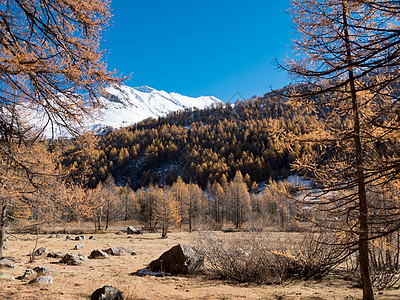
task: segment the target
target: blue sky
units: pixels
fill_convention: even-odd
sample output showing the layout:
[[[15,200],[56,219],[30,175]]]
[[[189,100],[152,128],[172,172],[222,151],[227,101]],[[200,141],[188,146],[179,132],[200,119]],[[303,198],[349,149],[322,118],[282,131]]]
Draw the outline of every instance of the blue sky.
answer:
[[[236,94],[234,100],[239,97],[237,92],[247,98],[256,95],[261,95],[269,91],[271,86],[276,89],[288,84],[287,76],[284,72],[276,70],[272,63],[275,58],[283,60],[290,51],[292,29],[289,15],[286,11],[290,0],[247,0],[213,0],[194,1],[182,0],[152,0],[132,1],[112,0],[113,19],[112,24],[104,34],[102,46],[107,51],[105,57],[110,70],[116,69],[122,75],[133,74],[127,83],[130,87],[146,85],[157,89],[191,96],[212,95],[226,101]]]

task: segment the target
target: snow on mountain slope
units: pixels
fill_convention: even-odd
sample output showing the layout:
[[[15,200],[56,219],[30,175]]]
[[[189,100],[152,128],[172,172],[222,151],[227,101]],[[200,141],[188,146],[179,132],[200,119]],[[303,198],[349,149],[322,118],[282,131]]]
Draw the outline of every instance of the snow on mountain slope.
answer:
[[[130,125],[150,117],[155,118],[171,112],[187,108],[196,108],[201,109],[210,106],[214,103],[221,103],[220,100],[214,97],[203,97],[193,98],[174,93],[168,93],[164,91],[158,91],[152,88],[146,86],[134,88],[126,86],[112,86],[107,89],[102,99],[106,106],[101,112],[98,123],[116,128]]]
[[[97,132],[101,132],[104,128],[109,127],[117,128],[129,126],[150,117],[155,118],[166,115],[171,112],[181,110],[187,108],[195,108],[202,109],[217,103],[223,103],[214,96],[203,96],[196,98],[181,95],[177,93],[168,93],[164,91],[159,91],[149,87],[145,86],[133,88],[125,85],[119,86],[110,86],[99,96],[104,104],[98,113],[96,119],[86,121],[83,130],[89,130]],[[68,135],[64,129],[57,128],[55,133],[56,137]],[[52,137],[51,129],[46,129],[44,135],[48,137]]]

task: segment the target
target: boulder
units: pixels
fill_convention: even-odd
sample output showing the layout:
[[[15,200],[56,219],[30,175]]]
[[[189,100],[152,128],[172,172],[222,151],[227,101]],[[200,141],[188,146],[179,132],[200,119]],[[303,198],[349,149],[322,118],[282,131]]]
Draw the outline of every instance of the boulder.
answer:
[[[76,265],[74,266],[80,265],[84,262],[87,261],[87,257],[83,255],[76,255],[69,253],[68,253],[58,262],[60,263],[70,265]]]
[[[89,240],[96,240],[95,236],[91,236],[90,235]]]
[[[0,273],[0,279],[15,280],[14,276],[13,276],[9,274],[4,273]]]
[[[35,249],[34,256],[40,256],[45,255],[49,252],[48,251],[46,247],[42,247],[38,248],[36,251]]]
[[[97,249],[92,251],[89,257],[89,259],[104,259],[108,257],[109,255],[105,252],[101,250],[97,250]]]
[[[53,234],[48,237],[50,238],[61,238],[61,235],[59,234]]]
[[[75,240],[79,241],[80,240],[84,240],[85,238],[85,236],[83,235],[78,235],[80,236],[76,236],[75,239]]]
[[[54,272],[45,267],[41,266],[38,266],[34,268],[33,271],[36,272],[38,276],[44,276],[51,275],[51,273],[55,273]]]
[[[51,251],[53,252],[49,252],[47,256],[47,257],[52,258],[61,258],[65,256],[67,254],[63,252],[55,252]]]
[[[31,284],[35,283],[44,284],[53,284],[53,281],[52,276],[48,275],[44,276],[38,276],[29,282]]]
[[[141,230],[137,228],[132,226],[128,226],[127,229],[127,233],[130,234],[142,234]]]
[[[16,263],[12,260],[4,258],[3,257],[0,261],[0,267],[15,268],[17,267]]]
[[[72,237],[68,235],[66,236],[66,240],[72,240]]]
[[[204,261],[204,255],[195,248],[180,244],[173,247],[169,250],[163,253],[158,259],[151,262],[149,266],[150,271],[155,272],[164,272],[174,274],[189,274],[199,270],[202,265]]]
[[[76,246],[75,244],[74,250],[84,249],[83,248],[83,244],[77,244]]]
[[[128,254],[135,255],[136,253],[129,247],[114,247],[103,250],[103,251],[110,255],[115,256],[119,256],[124,254]]]
[[[123,293],[116,288],[111,286],[106,285],[101,288],[97,289],[91,296],[91,300],[124,300]]]

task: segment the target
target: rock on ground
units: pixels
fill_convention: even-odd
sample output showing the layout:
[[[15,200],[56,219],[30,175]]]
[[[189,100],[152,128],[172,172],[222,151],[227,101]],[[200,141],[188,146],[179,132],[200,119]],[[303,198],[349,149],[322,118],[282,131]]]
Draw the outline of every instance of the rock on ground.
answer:
[[[59,263],[70,265],[80,265],[84,262],[87,261],[87,257],[83,255],[76,255],[69,253],[67,253],[60,261]]]
[[[34,253],[34,256],[41,256],[47,254],[48,251],[46,247],[42,247],[38,248]]]
[[[179,244],[173,247],[169,250],[163,253],[158,259],[151,262],[149,266],[150,271],[155,272],[164,272],[174,274],[189,274],[199,270],[202,265],[204,261],[204,255],[194,248],[184,245]]]
[[[108,257],[109,255],[105,252],[101,250],[100,250],[97,249],[92,251],[89,257],[89,259],[104,259]]]
[[[0,273],[0,279],[15,280],[14,276],[13,276],[9,274],[4,273]]]
[[[74,250],[84,249],[83,248],[83,244],[77,244],[76,246],[75,244]]]
[[[36,272],[33,270],[29,268],[28,269],[27,268],[22,276],[18,276],[16,279],[20,280],[27,279],[31,278],[36,275]]]
[[[103,250],[103,251],[110,255],[115,256],[119,256],[124,254],[128,254],[135,255],[136,253],[129,247],[114,247]]]
[[[116,288],[111,286],[106,285],[101,288],[100,288],[93,292],[93,294],[91,296],[91,300],[124,300],[123,293]]]
[[[15,268],[17,267],[16,263],[13,261],[9,259],[3,258],[4,259],[0,259],[0,267]]]
[[[47,256],[47,257],[52,258],[61,258],[65,256],[67,254],[63,252],[55,252],[51,251],[53,252],[49,252]]]
[[[33,271],[37,273],[38,276],[51,275],[51,273],[55,273],[54,272],[45,267],[41,266],[38,266],[33,269]]]
[[[140,234],[142,233],[140,229],[137,228],[132,226],[128,226],[127,229],[127,233],[130,234]]]
[[[35,283],[44,284],[53,284],[53,281],[52,276],[48,275],[44,276],[38,276],[29,282],[31,284]]]

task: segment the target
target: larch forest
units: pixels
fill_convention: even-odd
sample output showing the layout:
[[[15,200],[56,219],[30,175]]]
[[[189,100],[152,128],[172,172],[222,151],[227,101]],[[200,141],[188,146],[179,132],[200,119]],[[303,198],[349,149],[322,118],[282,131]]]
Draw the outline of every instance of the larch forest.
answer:
[[[240,102],[215,104],[202,110],[191,108],[173,112],[156,119],[150,118],[130,126],[106,130],[99,134],[77,130],[87,117],[101,107],[97,94],[106,87],[124,82],[116,73],[107,71],[100,45],[101,33],[111,21],[110,0],[23,1],[11,0],[0,3],[0,190],[0,258],[8,259],[8,237],[25,234],[37,235],[28,261],[33,264],[41,254],[36,253],[39,235],[51,232],[52,227],[64,227],[57,233],[68,234],[67,224],[74,224],[97,235],[115,233],[117,224],[134,224],[137,229],[167,241],[174,234],[198,232],[198,245],[190,249],[209,262],[193,276],[240,283],[278,285],[296,280],[342,280],[356,286],[362,299],[380,298],[376,291],[392,291],[395,299],[400,296],[400,142],[399,72],[400,60],[400,1],[340,0],[291,0],[289,11],[297,33],[292,46],[297,59],[277,60],[276,65],[291,76],[293,84]],[[44,138],[43,130],[58,126],[65,128],[72,135],[52,139]],[[272,234],[291,234],[297,238],[289,245],[282,242],[269,242]],[[217,236],[220,232],[236,234],[237,240],[223,240]],[[44,121],[32,125],[32,114]],[[104,254],[98,249],[88,257]],[[112,299],[124,299],[117,292]],[[131,291],[132,300],[140,296]]]

